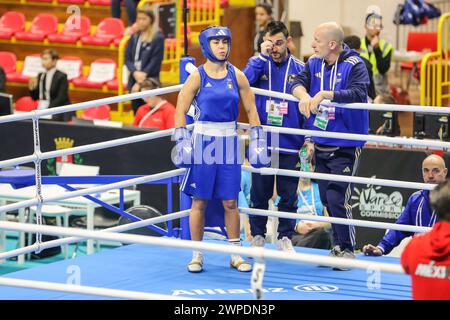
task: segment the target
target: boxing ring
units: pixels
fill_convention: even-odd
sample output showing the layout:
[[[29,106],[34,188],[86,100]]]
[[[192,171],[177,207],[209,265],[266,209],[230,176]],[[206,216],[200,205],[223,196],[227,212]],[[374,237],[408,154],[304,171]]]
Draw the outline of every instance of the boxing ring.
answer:
[[[188,209],[144,220],[127,213],[121,208],[108,207],[135,222],[98,231],[42,225],[42,205],[59,200],[81,196],[97,202],[91,195],[114,189],[121,189],[139,184],[161,182],[174,183],[184,174],[185,168],[145,176],[117,178],[103,181],[103,185],[77,190],[67,184],[82,181],[74,177],[70,180],[50,181],[41,175],[41,160],[125,145],[173,135],[173,129],[143,134],[135,136],[48,152],[40,152],[39,121],[42,117],[86,108],[179,91],[183,85],[169,87],[80,103],[56,108],[0,117],[0,123],[31,119],[33,124],[34,154],[0,162],[0,168],[9,167],[31,162],[35,163],[36,198],[0,207],[0,214],[36,205],[36,224],[0,221],[0,231],[14,231],[36,233],[36,243],[19,249],[0,253],[0,260],[6,259],[60,245],[95,239],[119,242],[129,245],[74,259],[66,260],[27,270],[8,274],[0,278],[0,299],[100,299],[111,298],[134,299],[284,299],[411,299],[410,277],[405,275],[397,258],[357,256],[355,260],[327,257],[329,251],[295,247],[296,254],[277,251],[270,244],[264,248],[250,248],[246,242],[243,247],[230,246],[219,240],[196,242],[188,241],[182,234],[188,230]],[[450,142],[420,140],[409,138],[322,132],[309,130],[263,126],[265,131],[271,132],[366,141],[377,143],[449,150]],[[267,168],[259,169],[243,166],[244,170],[272,175],[281,175],[414,189],[433,189],[435,185],[403,181],[324,174]],[[239,208],[241,214],[262,215],[385,229],[392,229],[419,233],[426,232],[430,228],[387,223],[306,215],[284,212]],[[332,106],[383,111],[402,111],[450,114],[449,108],[393,105],[360,104],[334,105]],[[181,218],[182,239],[174,239],[171,229],[161,237],[154,237],[121,233],[130,230],[146,227],[158,230],[156,224]],[[253,257],[253,273],[241,273],[229,268],[229,254],[236,254],[246,257]],[[191,274],[185,269],[191,255],[191,250],[200,250],[208,253],[205,257],[205,271],[200,274]],[[69,192],[44,197],[42,193],[42,182],[66,185]],[[253,88],[254,93],[296,101],[293,96]],[[42,242],[41,234],[46,234],[64,237],[53,241]],[[352,269],[344,272],[332,271],[330,267],[344,267]],[[239,123],[238,128],[248,128],[248,124]],[[93,183],[88,178],[84,183]]]

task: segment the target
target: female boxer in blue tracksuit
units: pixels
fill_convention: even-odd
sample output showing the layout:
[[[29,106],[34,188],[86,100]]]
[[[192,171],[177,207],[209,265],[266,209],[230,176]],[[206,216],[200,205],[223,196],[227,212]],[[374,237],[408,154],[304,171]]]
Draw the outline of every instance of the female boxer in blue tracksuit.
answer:
[[[203,55],[207,58],[207,62],[190,75],[179,94],[177,104],[174,138],[177,142],[174,162],[177,166],[187,168],[186,174],[181,184],[182,191],[193,197],[189,220],[191,240],[202,241],[204,226],[204,212],[209,199],[221,199],[225,212],[225,222],[230,244],[240,245],[239,214],[237,204],[237,200],[240,189],[241,163],[237,148],[237,122],[239,111],[239,99],[241,98],[251,126],[250,135],[250,162],[255,166],[262,166],[262,161],[269,162],[267,157],[260,157],[266,153],[267,148],[255,105],[254,97],[247,79],[243,73],[228,62],[231,44],[231,34],[229,29],[224,27],[209,27],[201,32],[199,38]],[[230,266],[240,271],[250,271],[252,266],[239,255],[231,255]],[[188,265],[189,272],[201,272],[203,268],[202,252],[194,251],[192,260]],[[196,110],[194,118],[195,122],[192,139],[186,127],[185,117],[192,103]]]

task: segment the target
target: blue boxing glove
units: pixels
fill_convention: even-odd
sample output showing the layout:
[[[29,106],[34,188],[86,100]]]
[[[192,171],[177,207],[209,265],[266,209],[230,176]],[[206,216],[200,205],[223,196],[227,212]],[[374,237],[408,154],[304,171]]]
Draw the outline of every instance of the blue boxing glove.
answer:
[[[175,147],[173,152],[172,150],[172,160],[175,165],[179,168],[187,168],[191,167],[194,162],[193,147],[191,141],[191,136],[188,130],[184,127],[179,127],[181,128],[176,128],[172,136],[172,141],[176,141]]]
[[[270,161],[271,161],[268,149],[267,142],[267,138],[266,134],[263,130],[262,126],[251,127],[250,132],[249,155],[249,161],[251,165],[255,168],[270,167]]]

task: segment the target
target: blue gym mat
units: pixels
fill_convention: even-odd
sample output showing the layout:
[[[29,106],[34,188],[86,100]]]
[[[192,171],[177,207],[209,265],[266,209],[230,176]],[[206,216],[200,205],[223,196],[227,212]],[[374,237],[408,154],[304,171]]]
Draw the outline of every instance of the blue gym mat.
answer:
[[[83,256],[72,260],[67,260],[5,275],[4,277],[73,284],[74,271],[79,272],[80,285],[147,292],[206,299],[253,299],[250,283],[251,273],[241,273],[229,268],[229,255],[206,252],[204,256],[204,273],[192,274],[187,271],[186,266],[191,257],[191,251],[183,249],[176,249],[137,245],[128,245],[87,256]],[[406,275],[383,273],[376,273],[360,269],[345,271],[334,271],[330,268],[304,264],[267,260],[263,285],[265,299],[284,300],[351,300],[362,299],[366,300],[380,299],[397,300],[411,299],[410,278]],[[0,299],[26,300],[30,299],[37,300],[108,299],[96,296],[0,286]],[[368,257],[358,254],[357,259],[391,263],[399,263],[399,259],[390,257]],[[298,252],[327,255],[329,251],[295,247]],[[274,248],[270,245],[266,248]]]

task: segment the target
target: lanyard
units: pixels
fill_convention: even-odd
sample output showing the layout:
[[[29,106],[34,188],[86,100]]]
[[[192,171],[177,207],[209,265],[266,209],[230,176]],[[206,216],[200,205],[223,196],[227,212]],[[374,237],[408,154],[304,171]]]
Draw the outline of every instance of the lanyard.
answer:
[[[339,57],[339,55],[332,68],[330,77],[329,90],[334,91],[335,85],[336,85],[337,71],[337,64]],[[324,70],[325,64],[324,60],[322,60],[321,73],[321,77],[320,90],[323,91],[324,89]]]
[[[168,101],[164,100],[159,103],[146,114],[139,123],[139,127],[141,127],[149,117],[153,114],[163,105]]]
[[[285,95],[286,91],[286,87],[288,75],[290,67],[291,61],[291,55],[288,60],[287,68],[286,69],[284,79],[283,92]],[[271,62],[269,59],[269,92],[273,91],[272,90],[272,81],[271,74],[272,76],[271,67]],[[269,100],[271,100],[271,97],[269,97]],[[283,100],[284,102],[284,99]]]
[[[141,38],[139,34],[138,38],[135,52],[135,55],[134,59],[135,63],[139,61],[140,60],[139,57],[142,45]]]
[[[310,211],[312,215],[317,215],[317,212],[315,208],[314,191],[314,186],[311,182],[311,198],[312,206],[309,205],[302,191],[300,190],[299,194],[302,200],[302,201],[307,207]]]

